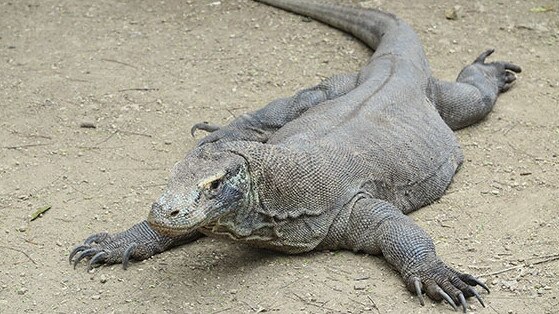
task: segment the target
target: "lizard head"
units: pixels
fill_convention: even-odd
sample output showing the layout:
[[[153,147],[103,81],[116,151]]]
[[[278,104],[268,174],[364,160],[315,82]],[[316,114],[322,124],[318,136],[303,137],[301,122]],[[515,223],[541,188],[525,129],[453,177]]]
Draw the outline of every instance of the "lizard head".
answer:
[[[148,217],[148,221],[153,228],[162,233],[171,236],[176,236],[188,233],[198,228],[214,223],[221,217],[230,213],[240,206],[245,206],[248,198],[250,181],[247,163],[243,157],[228,151],[221,150],[216,146],[211,144],[199,147],[190,152],[185,158],[174,166],[169,182],[165,191],[153,205]]]

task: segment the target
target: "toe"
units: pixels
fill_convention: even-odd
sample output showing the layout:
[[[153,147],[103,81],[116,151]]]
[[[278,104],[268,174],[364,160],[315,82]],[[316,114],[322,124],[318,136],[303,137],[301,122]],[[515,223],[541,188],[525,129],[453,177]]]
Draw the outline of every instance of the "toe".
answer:
[[[106,260],[107,254],[106,252],[102,251],[100,251],[92,257],[88,264],[88,270],[92,270],[95,265],[100,264]]]
[[[451,297],[440,287],[437,286],[436,288],[436,292],[445,300],[446,300],[448,304],[452,306],[454,310],[458,309],[455,303]]]
[[[516,77],[514,73],[510,72],[506,72],[505,77],[505,83],[510,83],[516,80]]]
[[[471,275],[467,274],[461,274],[460,273],[459,278],[466,283],[471,286],[478,286],[478,285],[487,291],[488,295],[490,292],[489,288],[485,284],[475,277]]]
[[[467,311],[468,306],[465,298],[463,293],[459,293],[457,297],[459,300],[462,306],[463,310],[464,313],[468,312]]]
[[[78,263],[83,259],[87,257],[95,255],[98,251],[98,249],[96,248],[89,248],[91,249],[87,249],[81,252],[77,255],[73,265],[74,269],[75,269]]]
[[[413,277],[412,280],[413,280],[414,288],[416,294],[419,299],[421,305],[424,306],[425,304],[423,295],[422,290],[422,284],[420,279],[416,277]]]
[[[483,64],[488,56],[489,56],[496,50],[494,49],[489,49],[483,52],[478,56],[474,62],[475,63],[479,63]]]
[[[521,73],[522,70],[521,67],[517,66],[517,65],[507,62],[502,62],[500,63],[504,66],[505,70],[511,71],[517,73]]]
[[[73,258],[76,254],[81,252],[83,251],[92,248],[88,245],[80,245],[76,247],[75,247],[70,254],[69,259],[69,263],[72,263]]]
[[[137,244],[135,243],[131,243],[126,249],[123,255],[122,261],[123,267],[123,269],[127,269],[130,258],[134,252],[135,248],[136,250]]]
[[[109,234],[106,232],[102,232],[90,236],[84,241],[84,245],[90,245],[90,244],[103,242],[105,240],[109,237]]]

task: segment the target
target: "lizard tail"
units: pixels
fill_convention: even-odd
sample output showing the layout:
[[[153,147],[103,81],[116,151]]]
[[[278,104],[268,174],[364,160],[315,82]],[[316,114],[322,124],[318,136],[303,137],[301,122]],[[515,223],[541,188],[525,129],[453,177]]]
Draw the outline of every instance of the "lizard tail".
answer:
[[[355,8],[346,6],[318,3],[307,1],[285,0],[255,0],[258,2],[264,3],[281,9],[312,18],[350,34],[361,40],[373,50],[384,50],[382,46],[389,47],[391,51],[400,46],[410,46],[409,40],[419,40],[411,28],[404,22],[392,14],[371,9]],[[402,38],[402,34],[411,34],[413,38]],[[394,41],[407,41],[406,45],[394,43]]]

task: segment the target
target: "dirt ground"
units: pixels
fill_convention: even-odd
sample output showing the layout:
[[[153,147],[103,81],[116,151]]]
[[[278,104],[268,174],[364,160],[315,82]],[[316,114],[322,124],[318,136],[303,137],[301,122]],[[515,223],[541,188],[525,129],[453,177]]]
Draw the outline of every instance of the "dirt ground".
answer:
[[[101,231],[120,231],[145,218],[151,203],[163,189],[170,169],[196,142],[189,133],[194,122],[209,121],[222,124],[243,113],[337,73],[357,70],[370,57],[370,51],[351,37],[315,22],[246,0],[224,1],[142,1],[0,0],[0,312],[5,313],[251,313],[255,312],[302,313],[427,313],[450,312],[450,306],[429,301],[424,308],[405,288],[400,277],[382,258],[343,252],[317,252],[296,256],[288,256],[207,238],[132,265],[126,272],[118,265],[100,268],[88,273],[82,263],[74,270],[68,263],[68,252],[90,234]],[[392,12],[407,20],[421,36],[434,71],[439,78],[453,80],[461,68],[488,47],[498,48],[493,58],[511,61],[524,67],[515,88],[500,97],[494,110],[483,123],[457,132],[467,158],[445,197],[411,216],[433,236],[440,256],[450,265],[485,279],[493,292],[483,295],[487,309],[472,300],[472,310],[484,313],[557,313],[559,304],[559,260],[552,260],[559,255],[559,9],[557,1],[451,1],[417,0],[412,4],[380,0],[360,3]],[[46,206],[52,206],[42,217],[30,222],[31,213]],[[449,20],[444,15],[457,8],[457,19]]]

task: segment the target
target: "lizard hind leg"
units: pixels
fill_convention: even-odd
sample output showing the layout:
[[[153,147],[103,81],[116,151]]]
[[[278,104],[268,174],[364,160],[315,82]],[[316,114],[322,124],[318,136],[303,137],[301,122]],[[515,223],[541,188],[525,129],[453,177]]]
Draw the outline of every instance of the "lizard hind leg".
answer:
[[[521,73],[521,68],[511,63],[502,61],[490,62],[485,61],[494,51],[494,49],[488,49],[479,55],[472,64],[465,67],[458,76],[456,82],[448,82],[435,79],[431,79],[429,91],[429,98],[435,105],[441,116],[445,122],[451,129],[456,130],[473,124],[481,120],[492,110],[498,96],[511,88],[516,79],[516,73]]]
[[[358,84],[358,73],[343,74],[336,75],[327,79],[315,86],[301,90],[290,97],[280,98],[272,101],[264,107],[256,111],[244,114],[232,120],[229,124],[222,127],[218,127],[204,123],[196,124],[192,129],[192,133],[199,129],[212,132],[198,142],[198,146],[219,141],[223,142],[232,141],[244,141],[267,142],[270,137],[278,130],[288,123],[298,118],[309,109],[326,101],[334,99],[344,95],[356,88]]]

